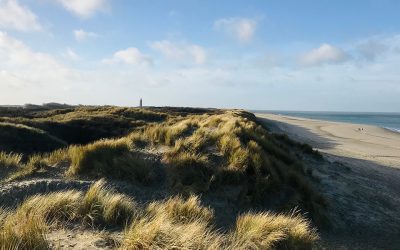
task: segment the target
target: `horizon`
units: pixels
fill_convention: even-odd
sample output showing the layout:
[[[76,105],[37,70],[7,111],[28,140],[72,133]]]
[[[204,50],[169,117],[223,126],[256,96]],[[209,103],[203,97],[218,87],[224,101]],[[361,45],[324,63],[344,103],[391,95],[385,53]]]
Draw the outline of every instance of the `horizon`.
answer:
[[[256,109],[236,108],[220,108],[225,110],[234,109],[239,109],[254,113],[261,112],[278,112],[301,113],[319,113],[328,114],[332,113],[343,114],[390,114],[399,115],[400,112],[394,111],[355,111],[349,110],[351,111],[335,110],[282,110],[260,109]],[[48,104],[67,105],[72,107],[83,106],[83,107],[88,106],[101,106],[108,107],[106,106],[115,107],[140,108],[140,106],[138,105],[124,106],[108,104],[95,105],[91,104],[76,104],[64,103],[50,102],[48,103],[36,103],[14,104],[0,104],[0,107],[23,107],[27,105],[43,106]],[[220,109],[215,107],[209,107],[203,106],[205,107],[195,106],[163,106],[143,105],[142,108],[181,108],[216,109]]]
[[[22,105],[28,103],[42,104],[51,102],[90,105],[136,106],[141,96],[145,106],[237,108],[251,110],[316,112],[367,112],[400,113],[400,107],[400,22],[397,11],[400,7],[400,2],[392,0],[349,1],[248,1],[244,3],[235,3],[225,0],[216,2],[192,0],[188,1],[170,0],[166,1],[138,2],[115,0],[93,0],[83,3],[78,1],[0,0],[0,105]]]

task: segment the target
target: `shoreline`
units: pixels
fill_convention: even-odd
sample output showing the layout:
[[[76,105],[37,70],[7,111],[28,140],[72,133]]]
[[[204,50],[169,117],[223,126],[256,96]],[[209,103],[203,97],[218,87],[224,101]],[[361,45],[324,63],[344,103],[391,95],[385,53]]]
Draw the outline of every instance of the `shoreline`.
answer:
[[[400,129],[395,128],[383,127],[383,128],[392,132],[399,133],[400,135]]]
[[[306,118],[294,116],[259,113],[254,113],[258,118],[264,119],[265,122],[270,123],[275,131],[285,133],[297,140],[304,142],[323,152],[338,156],[371,161],[384,166],[400,169],[400,133],[387,128],[371,125],[360,124],[344,122],[338,122]]]
[[[313,168],[313,175],[319,179],[317,186],[326,199],[329,205],[327,216],[334,226],[330,229],[321,231],[322,249],[400,249],[400,241],[397,233],[400,229],[400,195],[398,191],[400,187],[400,134],[380,127],[367,125],[335,122],[269,114],[261,114],[255,113],[260,122],[265,123],[272,132],[284,133],[294,140],[308,144],[322,152],[325,161],[316,164],[310,163]]]
[[[293,111],[271,111],[271,112],[260,110],[250,111],[255,114],[262,115],[273,115],[289,117],[302,119],[317,120],[321,121],[342,123],[351,124],[357,124],[361,126],[373,126],[383,128],[389,130],[393,132],[400,133],[400,124],[397,126],[393,126],[382,124],[370,122],[361,122],[359,123],[352,120],[340,119],[332,119],[328,118],[324,119],[325,116],[320,116],[317,114],[328,115],[330,118],[329,114],[336,115],[336,114],[343,115],[372,115],[376,114],[381,115],[395,115],[400,117],[400,113],[396,112],[344,112],[338,111],[332,112],[326,111],[328,112],[318,111],[294,111],[291,113]],[[315,117],[308,117],[307,114],[310,114],[311,116],[315,115]],[[363,120],[363,118],[360,119]]]

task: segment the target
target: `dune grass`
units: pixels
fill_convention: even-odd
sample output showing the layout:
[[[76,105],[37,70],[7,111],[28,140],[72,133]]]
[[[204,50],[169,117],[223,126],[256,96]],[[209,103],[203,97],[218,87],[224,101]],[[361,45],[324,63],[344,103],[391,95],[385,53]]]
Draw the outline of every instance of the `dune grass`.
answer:
[[[47,233],[67,222],[80,223],[88,226],[101,228],[105,226],[114,225],[125,227],[123,239],[119,244],[121,249],[274,249],[278,248],[287,249],[310,249],[318,238],[316,231],[311,227],[308,221],[298,214],[247,213],[239,216],[234,227],[226,233],[221,232],[214,227],[214,212],[211,208],[203,206],[197,196],[191,196],[185,199],[177,196],[162,201],[152,202],[145,207],[137,205],[132,199],[116,192],[106,184],[104,180],[100,180],[92,185],[87,192],[73,191],[56,192],[44,195],[37,195],[29,198],[14,211],[0,210],[0,249],[49,249],[50,244],[45,237]]]
[[[0,152],[0,169],[3,168],[17,168],[21,166],[22,162],[22,154],[8,153],[4,152]]]
[[[55,149],[65,147],[66,145],[83,144],[88,144],[103,138],[112,138],[124,136],[128,134],[134,129],[151,123],[164,121],[169,116],[168,112],[154,111],[150,109],[144,109],[123,107],[103,106],[80,106],[56,109],[44,108],[32,110],[28,109],[18,109],[6,111],[0,107],[0,126],[5,133],[0,132],[0,138],[3,143],[0,143],[0,149],[8,152],[12,151],[27,154],[48,152]]]
[[[188,223],[196,221],[208,224],[211,224],[214,218],[214,213],[212,209],[208,207],[201,206],[200,201],[198,196],[191,195],[186,200],[179,196],[173,197],[167,200],[160,202],[153,202],[148,205],[147,210],[151,215],[155,216],[163,214],[170,219],[175,223]]]
[[[288,212],[297,207],[313,219],[320,216],[326,201],[314,190],[310,175],[310,168],[306,168],[302,157],[310,156],[320,160],[320,154],[307,145],[294,142],[285,136],[272,134],[259,124],[253,114],[244,111],[232,110],[213,112],[185,113],[180,110],[162,113],[161,109],[149,110],[109,107],[83,107],[32,115],[33,119],[21,118],[10,120],[38,127],[46,133],[54,133],[62,139],[88,132],[83,145],[69,145],[52,152],[43,152],[23,156],[18,154],[0,153],[0,166],[17,170],[7,179],[15,180],[43,172],[59,166],[67,167],[66,176],[76,178],[83,176],[95,179],[106,177],[151,184],[157,183],[162,189],[165,183],[173,192],[189,199],[178,197],[151,203],[144,209],[137,206],[134,201],[109,189],[104,181],[98,182],[85,192],[70,191],[31,197],[15,211],[4,213],[2,225],[12,225],[13,218],[23,212],[32,217],[20,219],[38,226],[39,235],[35,236],[39,242],[41,236],[55,224],[65,221],[80,221],[93,226],[121,225],[128,224],[121,247],[127,249],[159,248],[210,249],[228,248],[233,249],[258,249],[308,247],[316,238],[315,233],[301,216],[264,213],[259,214],[251,213],[240,216],[234,229],[224,234],[213,228],[213,210],[202,206],[196,194],[218,192],[218,189],[232,186],[241,190],[234,203]],[[18,233],[25,234],[21,230],[13,231],[2,226],[2,233],[11,239],[18,239]],[[139,153],[155,152],[161,160],[161,167]],[[73,126],[73,131],[63,134],[65,126]],[[164,178],[158,182],[160,170]],[[68,144],[78,140],[72,139]]]
[[[46,232],[65,222],[72,222],[81,223],[92,226],[99,226],[101,227],[114,225],[123,226],[130,222],[133,217],[136,213],[136,203],[130,198],[124,195],[115,192],[112,188],[108,187],[104,181],[100,180],[92,185],[86,193],[78,191],[68,191],[58,192],[42,195],[36,195],[29,198],[25,201],[14,211],[5,211],[0,209],[0,250],[17,249],[49,249],[49,244],[46,240]]]
[[[288,215],[267,213],[247,213],[240,216],[237,219],[235,227],[229,235],[229,242],[231,249],[304,249],[311,249],[312,245],[319,238],[316,232],[304,218],[295,213]]]
[[[67,148],[59,149],[49,153],[39,154],[35,154],[31,155],[27,158],[26,162],[19,161],[18,167],[7,176],[7,181],[13,181],[25,178],[25,177],[34,175],[34,174],[47,172],[49,169],[57,164],[64,162],[69,161]],[[22,155],[17,156],[22,159]]]
[[[91,224],[118,225],[122,225],[130,221],[135,214],[136,210],[136,203],[131,199],[124,195],[117,193],[106,185],[105,180],[100,180],[91,186],[84,196],[80,204],[79,214],[83,217],[83,221],[89,222]]]
[[[105,176],[140,181],[146,184],[153,183],[157,173],[150,161],[146,161],[132,153],[136,149],[142,150],[151,147],[156,148],[160,146],[168,147],[167,151],[163,153],[163,160],[166,165],[167,181],[172,190],[186,194],[206,192],[221,185],[230,184],[241,185],[243,189],[239,198],[244,201],[262,203],[277,193],[293,194],[288,199],[280,202],[290,204],[287,208],[299,207],[317,211],[319,206],[324,204],[323,198],[317,195],[309,183],[306,170],[296,152],[307,152],[312,155],[318,155],[309,147],[292,142],[289,138],[270,134],[267,130],[257,123],[253,115],[242,111],[226,111],[222,113],[193,115],[171,117],[163,123],[151,124],[141,129],[136,130],[127,136],[119,139],[107,139],[80,146],[73,146],[42,158],[46,162],[54,162],[54,159],[71,161],[71,165],[67,172],[68,176],[90,175],[100,177]],[[31,161],[37,164],[29,164],[25,171],[33,170],[32,166],[40,165],[41,160]]]
[[[139,181],[145,184],[153,182],[155,178],[154,165],[150,162],[139,157],[130,151],[130,147],[126,139],[110,140],[101,140],[94,143],[82,146],[76,146],[70,147],[67,153],[72,165],[68,170],[67,175],[72,176],[76,176],[84,174],[94,174],[98,176],[106,176]]]
[[[163,113],[158,109],[153,110],[110,107],[83,107],[57,112],[50,112],[34,119],[62,123],[78,119],[96,119],[103,116],[119,119],[147,119],[154,122],[146,123],[120,138],[104,139],[82,145],[71,145],[67,148],[60,149],[51,153],[29,155],[27,162],[9,179],[17,179],[45,171],[59,162],[67,162],[70,166],[65,174],[70,177],[87,176],[94,178],[110,177],[141,182],[145,184],[160,183],[167,183],[174,192],[185,194],[194,194],[210,192],[224,185],[236,185],[242,189],[238,198],[241,202],[268,205],[277,196],[286,198],[274,201],[275,207],[289,209],[297,206],[313,215],[318,213],[325,204],[323,198],[314,191],[311,182],[312,169],[304,167],[302,158],[305,154],[319,158],[318,153],[308,146],[294,142],[285,136],[272,134],[259,124],[253,114],[238,110],[230,110],[197,114]],[[153,149],[157,152],[161,147],[160,155],[165,168],[157,168],[151,160],[146,160],[134,151]],[[157,177],[164,176],[164,169],[166,178],[156,182]]]
[[[145,217],[133,222],[131,226],[127,230],[120,249],[221,249],[221,242],[219,234],[208,228],[206,224],[198,222],[193,222],[182,224],[173,223],[169,218],[162,215],[151,217]]]
[[[193,196],[185,200],[181,198],[177,197],[161,202],[155,202],[148,205],[147,209],[148,213],[134,221],[126,230],[121,249],[237,249],[241,250],[254,249],[310,249],[318,239],[317,233],[310,225],[308,221],[299,215],[294,213],[289,215],[268,213],[247,213],[239,216],[233,229],[226,233],[221,233],[213,227],[213,211],[209,208],[201,206],[197,197]]]
[[[26,213],[26,211],[17,209],[19,210],[12,212],[7,212],[6,215],[3,211],[3,218],[0,222],[0,250],[25,249],[49,249],[49,245],[45,238],[45,234],[48,230],[48,226],[42,218],[31,213]]]
[[[28,126],[21,124],[17,124],[6,122],[0,122],[0,151],[11,152],[24,153],[29,154],[41,152],[49,152],[66,146],[65,142],[59,139],[40,129]]]

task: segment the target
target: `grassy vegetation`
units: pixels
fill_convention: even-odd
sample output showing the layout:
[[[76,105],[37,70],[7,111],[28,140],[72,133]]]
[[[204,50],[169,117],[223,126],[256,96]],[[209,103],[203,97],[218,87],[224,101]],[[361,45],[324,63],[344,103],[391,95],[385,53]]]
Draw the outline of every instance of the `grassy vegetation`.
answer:
[[[195,115],[174,118],[162,123],[151,125],[139,131],[135,131],[130,137],[134,146],[139,144],[156,148],[162,146],[169,147],[164,154],[164,162],[168,165],[167,170],[168,183],[173,190],[186,194],[206,192],[217,189],[223,185],[239,185],[243,188],[239,199],[245,202],[274,206],[278,209],[289,210],[297,206],[315,216],[326,205],[323,198],[314,191],[307,176],[307,170],[302,162],[302,158],[297,156],[306,154],[319,158],[319,154],[306,145],[293,142],[289,138],[278,135],[271,134],[257,122],[252,114],[241,111],[225,111],[224,113]],[[275,199],[276,195],[282,198]]]
[[[4,114],[2,118],[0,115],[0,123],[9,124],[8,126],[14,125],[14,130],[19,129],[15,139],[25,138],[25,141],[21,141],[10,146],[23,146],[25,147],[16,149],[8,147],[0,150],[7,151],[13,151],[21,153],[28,153],[50,151],[63,146],[73,144],[87,144],[103,138],[109,138],[118,137],[126,135],[135,128],[141,127],[152,122],[159,122],[165,120],[168,116],[167,112],[158,112],[146,109],[133,108],[113,107],[109,106],[99,107],[82,106],[78,107],[61,109],[42,109],[38,110],[34,109],[19,109],[13,112],[6,110],[0,110],[0,114]],[[30,145],[32,139],[28,138],[29,134],[23,136],[21,128],[30,129],[24,133],[44,132],[54,138],[58,138],[58,142],[62,141],[64,145],[60,145],[49,149],[40,144]],[[0,132],[0,139],[2,135]]]
[[[238,198],[241,202],[258,204],[279,210],[289,210],[295,207],[319,216],[319,211],[326,205],[323,198],[313,190],[309,176],[313,173],[303,165],[302,159],[303,155],[320,158],[320,154],[307,145],[294,142],[286,136],[272,134],[259,124],[253,114],[243,111],[233,110],[195,114],[188,113],[182,114],[181,110],[163,113],[159,110],[109,107],[80,107],[72,109],[34,113],[34,121],[54,122],[61,123],[77,120],[89,120],[96,118],[112,117],[117,120],[122,119],[138,122],[137,118],[151,120],[140,127],[130,126],[131,133],[117,139],[104,139],[83,145],[71,145],[67,148],[42,155],[33,155],[28,158],[24,167],[10,178],[15,179],[43,170],[61,161],[69,162],[70,166],[65,175],[72,176],[84,175],[98,177],[104,176],[139,181],[145,184],[154,183],[160,171],[151,161],[146,160],[134,151],[164,148],[161,152],[167,175],[165,181],[173,191],[184,194],[203,193],[215,190],[224,185],[236,185],[243,188]]]
[[[103,140],[90,144],[82,146],[73,146],[68,149],[65,157],[71,161],[71,166],[66,174],[70,176],[77,176],[83,174],[94,174],[100,176],[105,176],[130,180],[135,180],[147,184],[154,182],[156,177],[155,168],[152,163],[141,158],[133,152],[130,151],[130,147],[126,139],[121,139],[117,140]]]
[[[0,169],[9,168],[16,168],[20,166],[22,160],[22,156],[21,154],[17,154],[11,153],[0,152]]]
[[[308,221],[299,215],[293,214],[289,216],[281,214],[261,213],[257,214],[253,213],[248,213],[243,215],[242,215],[237,219],[235,229],[231,232],[230,237],[232,249],[270,249],[274,248],[289,249],[310,249],[315,241],[318,239],[317,233],[311,227]]]
[[[273,249],[277,247],[304,249],[311,247],[318,237],[306,220],[299,215],[277,215],[266,213],[251,213],[242,215],[238,218],[235,226],[228,233],[222,233],[215,229],[214,222],[213,210],[200,204],[198,197],[194,196],[184,199],[177,196],[164,201],[153,202],[144,208],[136,204],[133,200],[112,190],[101,180],[92,185],[86,193],[75,191],[67,191],[35,196],[28,199],[14,211],[8,211],[0,210],[0,249],[49,249],[49,243],[46,239],[46,233],[66,222],[87,223],[92,226],[116,224],[124,228],[124,236],[120,245],[120,249]]]
[[[0,155],[0,168],[9,169],[5,180],[15,180],[58,170],[63,166],[65,177],[99,179],[105,177],[156,186],[179,196],[161,201],[151,202],[144,208],[139,206],[131,199],[112,190],[102,181],[97,182],[86,192],[70,191],[34,196],[28,199],[14,211],[0,213],[2,239],[10,245],[0,245],[0,249],[21,245],[27,249],[34,244],[47,248],[44,235],[55,226],[66,221],[79,222],[93,227],[115,225],[121,227],[127,224],[121,249],[177,249],[275,249],[309,248],[318,237],[304,217],[295,214],[249,213],[239,216],[233,229],[223,233],[214,228],[214,211],[210,208],[201,206],[198,194],[210,195],[231,187],[239,190],[238,195],[232,199],[233,205],[288,213],[296,207],[317,223],[321,221],[326,204],[324,199],[313,187],[312,170],[304,164],[304,158],[309,157],[319,160],[323,157],[308,145],[295,142],[284,136],[270,133],[259,123],[253,114],[237,110],[207,110],[163,108],[144,109],[109,107],[68,107],[60,110],[20,111],[19,117],[5,116],[0,119],[6,126],[30,131],[63,143],[50,152],[41,145],[13,153],[7,148]],[[26,222],[26,231],[10,226],[18,220]],[[15,136],[20,136],[18,145],[33,137],[18,132]],[[31,239],[28,230],[36,230]]]
[[[0,151],[11,152],[25,153],[30,154],[38,152],[49,152],[66,146],[65,142],[53,136],[42,130],[19,124],[8,123],[0,122]]]
[[[176,196],[165,201],[159,202],[153,202],[148,205],[147,212],[152,216],[164,215],[175,223],[180,223],[201,222],[207,224],[211,224],[214,218],[214,212],[210,208],[201,206],[200,199],[196,196],[191,196],[186,199],[181,198],[183,197]]]

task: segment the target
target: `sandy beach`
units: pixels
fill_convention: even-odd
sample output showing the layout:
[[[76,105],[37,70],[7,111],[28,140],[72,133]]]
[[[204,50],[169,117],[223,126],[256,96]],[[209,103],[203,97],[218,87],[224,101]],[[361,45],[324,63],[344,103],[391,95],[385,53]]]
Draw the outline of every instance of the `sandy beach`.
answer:
[[[300,142],[308,143],[323,153],[325,162],[309,163],[313,168],[313,174],[320,180],[319,189],[328,200],[328,217],[334,227],[329,230],[320,232],[326,245],[321,246],[322,249],[400,249],[400,241],[398,237],[400,230],[400,194],[397,190],[400,190],[400,134],[381,128],[373,126],[325,121],[270,114],[256,114],[260,121],[265,123],[273,132],[285,133],[290,137]]]
[[[264,118],[270,121],[274,129],[286,133],[293,138],[300,141],[308,143],[320,151],[334,155],[354,158],[371,161],[381,165],[396,168],[400,168],[400,134],[383,128],[366,125],[345,123],[317,120],[270,114],[256,114],[259,118]]]

